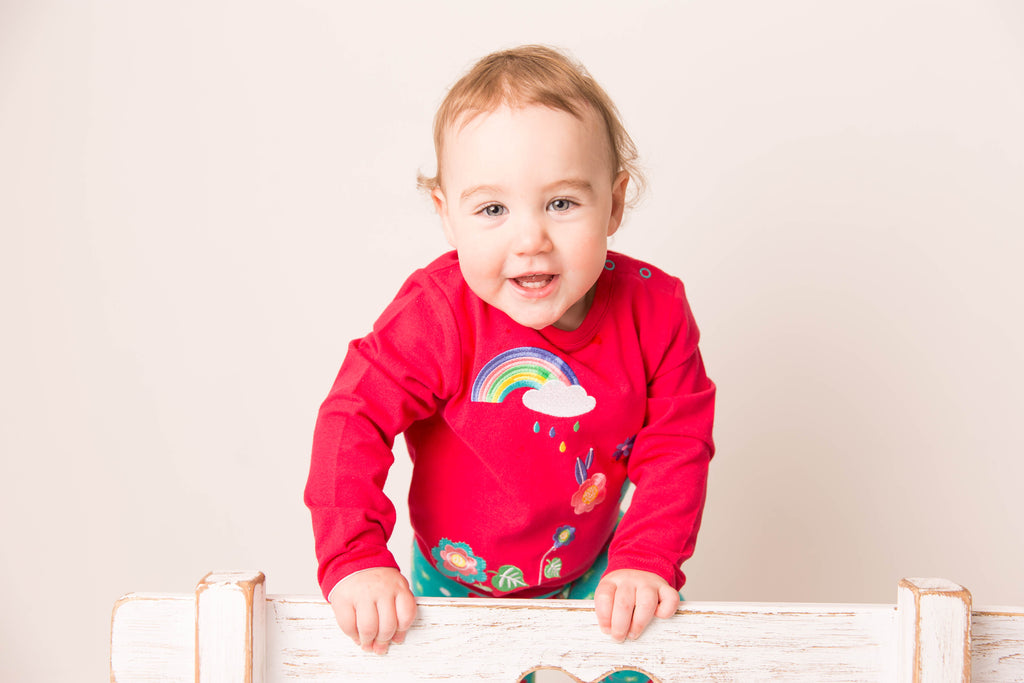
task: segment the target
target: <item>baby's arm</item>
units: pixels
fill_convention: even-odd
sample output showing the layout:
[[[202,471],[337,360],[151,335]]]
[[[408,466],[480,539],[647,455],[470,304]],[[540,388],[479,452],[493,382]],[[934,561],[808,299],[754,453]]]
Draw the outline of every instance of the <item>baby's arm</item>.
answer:
[[[630,506],[623,517],[610,544],[608,569],[595,594],[597,617],[602,630],[619,640],[638,637],[655,615],[666,618],[675,613],[679,600],[677,589],[686,581],[679,565],[692,555],[705,501],[709,461],[714,451],[711,431],[713,422],[715,385],[707,378],[697,345],[699,334],[680,283],[676,292],[677,316],[671,325],[655,329],[648,337],[658,349],[659,330],[662,334],[662,350],[647,361],[653,371],[648,384],[647,414],[644,428],[637,435],[627,464],[629,477],[637,485]]]
[[[385,653],[390,642],[401,642],[415,614],[415,601],[386,544],[396,522],[395,508],[382,491],[393,459],[393,439],[413,422],[430,417],[452,392],[450,385],[459,372],[459,336],[443,294],[423,288],[424,276],[413,276],[377,322],[372,333],[353,342],[335,382],[318,415],[305,501],[311,512],[318,562],[318,580],[343,632],[366,650]]]
[[[330,593],[329,600],[341,630],[365,651],[381,655],[386,654],[391,643],[402,643],[416,613],[416,603],[407,581],[398,570],[388,567],[382,567],[364,570],[350,575],[338,583]]]

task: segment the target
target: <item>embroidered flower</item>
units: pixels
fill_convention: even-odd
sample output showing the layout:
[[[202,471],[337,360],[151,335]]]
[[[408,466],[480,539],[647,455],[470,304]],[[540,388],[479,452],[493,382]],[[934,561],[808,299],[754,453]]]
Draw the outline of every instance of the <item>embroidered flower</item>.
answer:
[[[601,473],[597,473],[583,481],[578,490],[572,497],[570,503],[573,507],[576,514],[581,514],[592,511],[595,506],[601,503],[606,498],[606,476]]]
[[[560,548],[569,544],[574,540],[576,528],[570,525],[565,525],[558,528],[553,536],[554,544],[553,548]]]
[[[468,583],[480,581],[486,581],[487,577],[484,571],[486,567],[486,561],[474,555],[472,549],[467,543],[453,542],[446,538],[442,538],[437,547],[431,550],[436,566],[441,573]]]
[[[630,456],[636,437],[636,435],[630,437],[616,447],[613,457],[617,461],[623,458],[627,458]]]

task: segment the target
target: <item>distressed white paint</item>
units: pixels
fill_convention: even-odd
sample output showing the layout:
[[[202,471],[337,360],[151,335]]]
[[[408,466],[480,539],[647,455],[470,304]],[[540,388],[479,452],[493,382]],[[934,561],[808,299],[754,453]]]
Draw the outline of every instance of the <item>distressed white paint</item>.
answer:
[[[314,599],[284,598],[273,601],[271,611],[270,670],[280,672],[280,681],[328,681],[341,670],[349,681],[431,680],[418,674],[462,680],[515,682],[516,675],[539,666],[559,668],[583,680],[594,680],[620,667],[640,668],[664,682],[714,679],[744,681],[774,678],[797,681],[851,681],[880,680],[886,671],[893,671],[895,610],[890,606],[686,603],[670,621],[656,620],[639,641],[618,644],[599,632],[590,601],[420,600],[417,620],[406,641],[384,657],[364,654],[339,633],[328,605]]]
[[[264,683],[264,656],[266,631],[264,581],[260,572],[222,572],[208,574],[198,585],[195,593],[196,615],[195,636],[196,640],[195,679],[198,683]]]
[[[920,597],[920,651],[919,662],[921,673],[920,682],[970,680],[970,663],[968,658],[970,649],[970,603],[956,597],[935,593],[926,593]]]
[[[514,683],[521,672],[540,666],[559,668],[583,681],[594,680],[620,666],[643,669],[664,683],[687,680],[888,681],[897,680],[897,638],[903,619],[892,605],[685,603],[671,620],[656,620],[640,640],[619,645],[601,634],[595,623],[592,603],[581,601],[545,601],[421,599],[417,619],[405,642],[383,657],[363,653],[339,632],[328,604],[314,597],[272,597],[266,600],[266,683],[301,681],[370,681],[476,680]],[[116,605],[112,634],[112,681],[192,681],[193,602],[188,597],[128,595]],[[1024,609],[976,611],[973,649],[978,681],[1024,681]],[[920,615],[925,633],[932,619],[951,624],[941,610],[924,609]],[[940,673],[919,680],[962,680],[949,672],[957,663],[950,659]],[[230,671],[219,680],[243,680]]]
[[[976,683],[1004,683],[1009,681],[1024,682],[1024,607],[994,607],[975,610],[972,614],[971,656],[972,666],[972,680]]]
[[[898,592],[899,630],[899,655],[898,670],[900,683],[926,683],[932,681],[953,681],[970,680],[970,658],[971,601],[969,592],[960,585],[941,579],[905,579],[900,582]]]
[[[901,582],[897,595],[897,613],[899,617],[897,625],[898,683],[914,683],[917,671],[916,666],[918,639],[917,629],[918,621],[918,613],[915,592],[909,587],[905,587]]]
[[[127,594],[115,603],[111,624],[111,681],[117,683],[194,683],[195,610],[194,595]]]

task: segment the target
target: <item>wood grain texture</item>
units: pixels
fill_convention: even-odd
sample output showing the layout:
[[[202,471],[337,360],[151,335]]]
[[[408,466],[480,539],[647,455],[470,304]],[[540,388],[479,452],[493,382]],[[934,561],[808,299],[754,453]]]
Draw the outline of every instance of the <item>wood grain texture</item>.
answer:
[[[281,598],[271,601],[269,646],[271,681],[328,681],[344,670],[348,681],[399,681],[466,680],[515,682],[517,675],[537,667],[558,668],[584,681],[595,680],[620,667],[639,668],[665,683],[688,680],[749,681],[779,679],[794,681],[850,681],[883,680],[886,671],[893,671],[895,610],[892,606],[754,605],[687,603],[670,620],[656,620],[638,641],[617,644],[598,630],[591,601],[528,601],[420,599],[417,620],[402,646],[394,646],[384,658],[363,653],[339,633],[329,607],[321,600],[298,598]]]
[[[195,590],[195,682],[200,683],[264,683],[266,626],[266,605],[263,574],[256,571],[237,572],[211,572],[200,581]]]
[[[591,601],[421,599],[416,620],[405,642],[382,657],[364,653],[340,633],[328,604],[318,597],[273,596],[259,600],[254,589],[252,605],[234,599],[226,617],[237,624],[226,632],[237,642],[238,609],[257,614],[261,603],[266,610],[264,627],[252,616],[252,629],[266,633],[266,683],[302,681],[517,681],[520,673],[537,669],[560,669],[580,681],[593,681],[620,667],[643,669],[662,683],[678,681],[893,681],[898,677],[900,630],[908,623],[920,623],[923,630],[958,622],[939,611],[911,607],[912,614],[901,615],[894,605],[723,603],[684,603],[672,619],[656,621],[638,641],[618,644],[598,631]],[[111,680],[122,683],[164,681],[175,683],[195,680],[196,600],[193,596],[129,594],[117,602],[112,619]],[[974,635],[967,663],[947,658],[938,670],[924,657],[921,681],[960,681],[972,661],[975,681],[1024,681],[1024,609],[1020,608],[976,609],[971,614]],[[223,680],[245,680],[245,673],[228,672]],[[915,584],[917,590],[934,590],[937,586]],[[915,594],[906,587],[912,604]]]
[[[899,581],[897,606],[899,615],[898,680],[902,683],[927,683],[933,681],[971,681],[971,595],[964,587],[944,579],[910,578]]]
[[[978,609],[972,612],[972,630],[971,645],[972,677],[973,683],[1004,683],[1024,681],[1024,609],[1007,607]]]
[[[110,679],[112,683],[194,683],[195,635],[195,608],[193,595],[139,594],[132,593],[124,596],[115,603],[111,623],[111,670]]]

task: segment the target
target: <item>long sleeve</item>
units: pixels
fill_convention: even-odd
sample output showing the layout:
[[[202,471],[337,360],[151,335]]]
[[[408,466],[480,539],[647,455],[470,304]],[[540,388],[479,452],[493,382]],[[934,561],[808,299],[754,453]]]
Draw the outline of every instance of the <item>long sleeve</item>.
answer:
[[[641,569],[659,574],[678,590],[686,580],[679,565],[692,555],[705,501],[709,463],[714,451],[712,429],[716,388],[706,375],[698,345],[699,334],[680,283],[677,297],[678,311],[661,311],[659,318],[676,321],[667,332],[667,349],[656,363],[651,363],[645,424],[635,440],[628,464],[628,474],[636,488],[630,507],[621,521],[610,546],[608,571],[624,568]]]
[[[420,272],[409,279],[366,337],[352,342],[334,385],[320,409],[314,433],[311,465],[303,499],[311,511],[318,563],[318,579],[325,598],[340,579],[364,568],[398,566],[386,545],[396,521],[395,509],[382,490],[394,457],[391,450],[395,436],[414,422],[436,413],[441,403],[456,390],[459,380],[459,336],[447,299],[424,283],[428,279]]]

